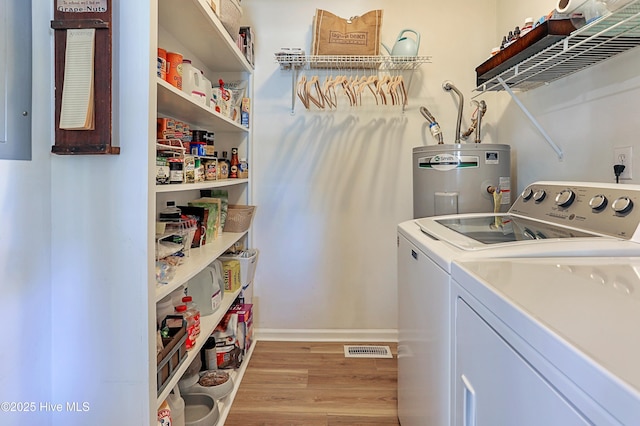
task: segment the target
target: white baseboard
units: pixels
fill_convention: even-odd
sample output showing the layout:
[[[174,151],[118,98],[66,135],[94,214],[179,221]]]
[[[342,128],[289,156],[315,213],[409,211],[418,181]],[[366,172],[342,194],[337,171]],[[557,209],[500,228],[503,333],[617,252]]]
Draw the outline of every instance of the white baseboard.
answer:
[[[285,341],[334,342],[398,342],[398,330],[394,329],[370,329],[360,330],[330,329],[271,329],[255,328],[254,333],[255,339],[263,341]]]

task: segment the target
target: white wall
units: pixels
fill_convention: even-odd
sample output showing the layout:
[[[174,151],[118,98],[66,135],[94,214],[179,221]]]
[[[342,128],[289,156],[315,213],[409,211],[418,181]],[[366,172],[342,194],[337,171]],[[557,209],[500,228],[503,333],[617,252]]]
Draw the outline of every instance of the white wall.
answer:
[[[412,217],[411,147],[434,143],[418,110],[421,105],[427,106],[442,124],[447,142],[452,143],[457,111],[455,99],[441,88],[443,80],[452,80],[466,96],[465,124],[469,124],[471,91],[475,86],[475,67],[485,60],[496,40],[495,1],[414,2],[409,0],[344,2],[333,0],[319,2],[244,0],[246,21],[251,23],[257,34],[254,111],[254,162],[250,167],[254,182],[254,202],[259,206],[254,224],[254,243],[262,251],[256,278],[257,325],[261,329],[282,330],[305,329],[307,335],[323,329],[344,330],[391,330],[391,336],[397,327],[396,244],[396,224]],[[396,107],[350,107],[343,102],[337,112],[305,111],[297,100],[295,116],[290,114],[291,92],[291,74],[278,68],[273,55],[282,47],[302,47],[309,52],[312,17],[317,6],[347,18],[379,7],[384,10],[382,40],[391,46],[402,28],[413,28],[422,35],[421,55],[431,55],[434,63],[423,65],[413,78],[408,109],[404,114]],[[494,138],[492,127],[487,125],[487,142]]]
[[[53,87],[50,76],[51,50],[48,35],[50,18],[48,14],[50,2],[33,0],[33,69],[34,75],[32,113],[32,161],[0,160],[0,198],[2,206],[0,225],[0,310],[5,318],[0,349],[0,401],[17,403],[32,402],[38,403],[51,400],[51,385],[49,380],[51,369],[51,287],[50,282],[51,264],[50,208],[51,202],[49,153],[51,144],[50,127],[50,101]],[[49,413],[40,412],[38,407],[36,412],[7,412],[3,409],[0,415],[0,423],[7,426],[31,424],[51,425]]]
[[[496,122],[499,129],[498,138],[501,143],[511,144],[517,159],[518,185],[519,189],[536,180],[565,180],[615,182],[612,167],[614,157],[613,148],[617,146],[634,146],[634,160],[640,153],[636,130],[637,112],[640,105],[640,77],[637,72],[640,67],[640,51],[635,49],[589,69],[518,96],[554,141],[564,152],[564,159],[561,161],[506,93],[500,93],[499,99],[504,108],[503,113]],[[525,15],[537,17],[545,14],[555,6],[555,2],[546,0],[540,4],[525,0],[498,0],[498,8],[501,12],[498,28],[507,29],[523,19]],[[637,183],[640,177],[638,165],[634,164],[634,179],[623,183]]]
[[[154,224],[148,217],[150,209],[149,185],[150,131],[155,132],[154,111],[150,111],[150,98],[155,96],[155,81],[150,79],[156,54],[150,41],[151,23],[157,21],[151,1],[113,2],[113,144],[121,147],[121,155],[93,156],[53,156],[51,160],[52,202],[52,278],[53,299],[51,331],[53,335],[51,355],[52,367],[53,402],[64,404],[76,402],[83,412],[64,411],[53,415],[54,425],[66,426],[110,423],[135,426],[151,424],[155,407],[155,389],[150,389],[151,374],[155,373],[155,346],[152,338],[155,310],[150,308],[150,277],[154,277],[152,263],[153,249],[148,236]]]

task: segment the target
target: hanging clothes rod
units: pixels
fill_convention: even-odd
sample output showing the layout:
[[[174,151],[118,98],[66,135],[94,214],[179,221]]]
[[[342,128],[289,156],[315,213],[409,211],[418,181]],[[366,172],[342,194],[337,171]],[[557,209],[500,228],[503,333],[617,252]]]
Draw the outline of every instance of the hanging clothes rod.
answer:
[[[423,64],[431,62],[431,56],[366,56],[344,55],[306,55],[293,53],[281,52],[274,55],[282,70],[290,70],[292,73],[292,79],[291,114],[295,113],[296,88],[300,71],[318,69],[348,71],[370,71],[375,70],[379,72],[393,72],[410,71],[406,91],[411,83],[414,71]],[[406,101],[402,106],[403,112]]]

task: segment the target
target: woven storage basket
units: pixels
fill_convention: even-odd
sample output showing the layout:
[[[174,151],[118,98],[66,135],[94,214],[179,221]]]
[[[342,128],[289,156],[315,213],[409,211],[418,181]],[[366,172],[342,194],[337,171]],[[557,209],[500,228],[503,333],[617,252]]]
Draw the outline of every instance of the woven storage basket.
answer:
[[[255,212],[256,206],[232,205],[228,205],[227,215],[223,230],[225,232],[244,232],[248,230],[251,224]]]
[[[233,40],[237,41],[239,35],[240,21],[243,14],[242,8],[236,0],[220,0],[220,7],[219,16],[223,25],[230,35]]]

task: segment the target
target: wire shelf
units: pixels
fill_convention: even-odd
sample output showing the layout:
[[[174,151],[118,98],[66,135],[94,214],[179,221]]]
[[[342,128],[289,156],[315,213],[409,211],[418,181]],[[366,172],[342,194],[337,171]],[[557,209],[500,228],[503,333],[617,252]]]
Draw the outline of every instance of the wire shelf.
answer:
[[[291,91],[291,114],[295,112],[295,103],[297,78],[300,71],[311,70],[352,71],[366,70],[370,72],[387,73],[397,75],[405,71],[409,71],[407,90],[411,83],[414,71],[423,64],[431,62],[431,56],[368,56],[346,55],[305,55],[300,51],[295,53],[285,52],[279,52],[274,55],[281,69],[291,71],[292,76]],[[402,102],[403,113],[407,102]]]
[[[503,83],[511,89],[519,91],[526,91],[554,81],[589,67],[634,48],[640,46],[640,0],[636,0],[614,12],[609,12],[593,22],[575,31],[565,38],[526,59],[479,86],[476,90],[481,92],[506,90]]]
[[[276,53],[275,57],[281,68],[282,69],[366,69],[374,68],[385,70],[414,70],[423,64],[431,62],[431,56],[367,56],[345,55],[308,55],[284,53]]]

